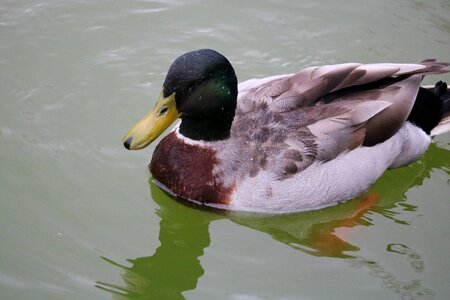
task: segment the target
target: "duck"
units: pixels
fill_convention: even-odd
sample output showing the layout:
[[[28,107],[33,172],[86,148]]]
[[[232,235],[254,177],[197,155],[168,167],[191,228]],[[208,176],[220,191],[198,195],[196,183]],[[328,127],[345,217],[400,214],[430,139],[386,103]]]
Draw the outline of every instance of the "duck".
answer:
[[[143,149],[158,138],[172,123],[178,122],[159,142],[154,149],[149,168],[154,182],[167,193],[183,201],[222,210],[267,213],[289,213],[314,210],[344,202],[363,194],[386,170],[406,166],[418,160],[428,148],[434,135],[450,131],[450,93],[445,82],[439,81],[433,86],[422,87],[421,82],[425,75],[448,73],[450,64],[430,59],[414,64],[394,63],[378,63],[374,64],[348,63],[308,67],[294,73],[247,80],[239,84],[233,66],[226,57],[213,49],[201,49],[184,53],[173,61],[164,80],[159,98],[151,111],[125,134],[123,141],[125,148],[131,150]]]

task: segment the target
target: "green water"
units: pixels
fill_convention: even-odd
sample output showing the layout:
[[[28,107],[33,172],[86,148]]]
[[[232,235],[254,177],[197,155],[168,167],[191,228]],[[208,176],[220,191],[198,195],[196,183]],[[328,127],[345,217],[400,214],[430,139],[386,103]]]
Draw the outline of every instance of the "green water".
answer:
[[[289,72],[311,65],[347,62],[415,62],[432,57],[450,61],[450,3],[446,1],[246,1],[60,1],[3,1],[0,7],[0,299],[361,299],[447,299],[450,294],[450,217],[450,133],[437,137],[422,160],[408,167],[388,172],[363,196],[338,206],[314,212],[279,216],[251,214],[225,214],[186,206],[171,199],[150,182],[146,167],[155,145],[141,152],[127,152],[120,142],[125,131],[149,110],[157,99],[165,73],[174,58],[186,51],[206,47],[214,48],[227,56],[233,64],[240,80]],[[435,82],[437,78],[426,78],[426,85]],[[438,77],[450,82],[450,75]]]

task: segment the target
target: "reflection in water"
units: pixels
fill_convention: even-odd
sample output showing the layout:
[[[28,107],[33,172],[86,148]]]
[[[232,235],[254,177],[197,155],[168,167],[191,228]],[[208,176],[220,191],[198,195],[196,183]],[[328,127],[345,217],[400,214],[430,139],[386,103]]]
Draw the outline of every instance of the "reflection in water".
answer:
[[[155,213],[161,218],[159,236],[160,245],[152,256],[130,259],[131,267],[122,266],[106,258],[102,258],[126,270],[122,278],[128,286],[124,287],[102,283],[98,283],[98,287],[111,291],[122,298],[145,299],[184,299],[181,293],[195,288],[199,277],[203,275],[204,271],[198,258],[203,255],[204,249],[210,245],[209,224],[218,217],[214,214],[198,210],[193,210],[186,214],[183,206],[167,197],[162,191],[152,184],[152,197],[157,200],[160,207]]]
[[[414,251],[407,246],[399,243],[392,243],[394,244],[390,244],[386,247],[388,252],[396,253],[407,256],[407,260],[410,264],[412,269],[418,273],[422,272],[424,268],[424,265],[422,259],[421,259],[419,254]]]
[[[161,245],[152,256],[127,260],[133,265],[130,267],[122,266],[105,258],[109,262],[124,269],[123,279],[127,287],[98,282],[98,287],[110,291],[122,299],[130,298],[139,299],[183,299],[182,292],[195,289],[199,278],[205,273],[199,259],[210,244],[209,225],[213,221],[226,218],[237,223],[268,234],[274,239],[310,255],[340,258],[346,259],[351,267],[368,269],[371,275],[379,279],[385,287],[390,289],[405,299],[433,296],[433,292],[423,286],[419,280],[401,281],[393,273],[386,271],[378,262],[358,256],[359,247],[346,242],[351,226],[372,226],[371,215],[377,213],[400,224],[408,225],[409,221],[401,219],[399,209],[407,212],[416,210],[415,206],[405,202],[405,193],[412,187],[421,185],[434,169],[441,169],[450,174],[450,151],[437,147],[433,143],[426,155],[417,163],[409,167],[389,172],[382,177],[365,196],[334,207],[311,212],[283,215],[273,215],[237,212],[228,213],[199,209],[191,209],[170,198],[155,185],[150,183],[152,198],[160,207],[156,213],[161,218],[159,238]],[[416,274],[424,270],[424,264],[419,254],[405,244],[391,243],[386,246],[387,253],[403,256]]]
[[[423,287],[420,280],[411,280],[407,282],[404,282],[398,279],[394,274],[390,272],[385,270],[380,264],[374,261],[368,260],[361,257],[357,257],[353,259],[348,261],[351,266],[357,268],[364,268],[370,270],[370,274],[375,277],[381,280],[384,287],[389,289],[393,291],[403,299],[425,299],[434,298],[434,293],[430,289]]]

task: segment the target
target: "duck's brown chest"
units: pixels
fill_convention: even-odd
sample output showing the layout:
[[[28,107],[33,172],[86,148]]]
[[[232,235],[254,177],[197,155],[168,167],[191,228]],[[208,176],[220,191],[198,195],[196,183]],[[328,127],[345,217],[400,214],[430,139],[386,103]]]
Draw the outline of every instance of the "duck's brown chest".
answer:
[[[154,178],[170,189],[173,193],[182,198],[208,204],[229,204],[231,193],[234,187],[228,187],[224,186],[219,178],[213,174],[214,167],[219,162],[213,149],[208,148],[193,144],[187,144],[177,136],[176,132],[170,132],[157,146],[154,152],[150,165],[150,170]]]

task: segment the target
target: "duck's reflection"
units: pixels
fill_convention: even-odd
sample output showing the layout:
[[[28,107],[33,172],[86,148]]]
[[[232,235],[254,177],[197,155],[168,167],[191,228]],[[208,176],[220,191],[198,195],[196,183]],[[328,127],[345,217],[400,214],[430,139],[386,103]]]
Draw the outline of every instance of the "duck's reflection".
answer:
[[[351,265],[369,268],[372,275],[380,278],[384,285],[401,294],[405,292],[404,287],[409,283],[401,282],[392,274],[385,271],[378,263],[358,256],[358,247],[347,242],[346,234],[351,234],[351,227],[372,225],[371,215],[378,213],[400,224],[408,224],[408,221],[401,219],[401,211],[414,211],[416,207],[405,202],[405,193],[413,186],[421,185],[425,178],[429,178],[432,169],[442,169],[449,173],[450,161],[450,151],[432,144],[426,155],[417,163],[409,167],[388,172],[376,183],[366,195],[338,206],[311,212],[286,215],[272,215],[248,213],[227,213],[190,208],[170,198],[154,184],[150,183],[152,197],[159,206],[156,214],[161,218],[159,236],[160,246],[152,256],[128,260],[133,265],[129,267],[120,266],[125,270],[123,277],[126,287],[120,287],[98,282],[99,287],[113,292],[121,298],[150,299],[183,299],[182,292],[195,289],[198,279],[205,273],[199,260],[210,243],[209,224],[215,220],[226,218],[237,223],[268,234],[274,239],[310,255],[340,258],[346,258]],[[407,246],[400,244],[388,244],[387,252],[405,255],[417,273],[423,268],[423,263],[419,255]],[[432,295],[431,291],[414,282],[415,286],[410,292]]]
[[[181,292],[195,289],[198,279],[203,275],[204,271],[199,260],[210,243],[209,225],[213,220],[222,217],[214,213],[193,209],[186,213],[186,207],[169,198],[151,182],[151,195],[161,207],[155,213],[161,218],[159,229],[159,237],[160,245],[152,256],[126,260],[131,263],[131,267],[122,266],[106,258],[103,259],[126,270],[123,276],[126,287],[122,287],[105,283],[98,282],[98,287],[114,293],[120,299],[132,298],[137,299],[184,299]]]

